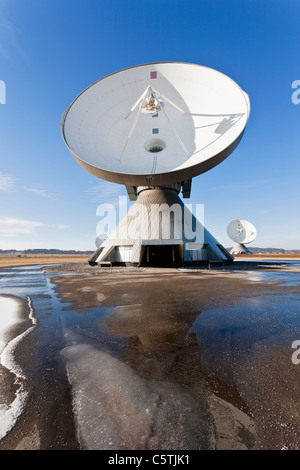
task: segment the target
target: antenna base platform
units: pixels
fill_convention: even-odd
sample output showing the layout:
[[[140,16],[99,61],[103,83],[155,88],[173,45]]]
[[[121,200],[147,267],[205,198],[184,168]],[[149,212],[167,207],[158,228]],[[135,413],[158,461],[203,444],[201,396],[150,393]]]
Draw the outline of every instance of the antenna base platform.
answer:
[[[190,211],[178,195],[178,187],[139,187],[137,200],[130,208],[127,215],[116,228],[102,243],[89,260],[90,265],[114,265],[172,267],[176,267],[188,265],[208,265],[212,262],[229,263],[233,261],[231,254],[213,237]]]
[[[245,245],[241,243],[237,243],[232,249],[230,252],[230,254],[234,255],[243,254],[252,254],[252,253]]]

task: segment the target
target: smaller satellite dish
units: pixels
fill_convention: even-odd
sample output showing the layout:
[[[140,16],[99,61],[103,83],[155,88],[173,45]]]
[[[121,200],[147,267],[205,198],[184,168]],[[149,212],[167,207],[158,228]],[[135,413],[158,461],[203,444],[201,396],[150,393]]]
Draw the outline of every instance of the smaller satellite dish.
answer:
[[[251,251],[244,245],[251,243],[256,237],[257,232],[253,224],[248,221],[240,219],[238,219],[229,223],[227,230],[228,235],[236,244],[233,248],[230,253],[233,254],[251,254]]]

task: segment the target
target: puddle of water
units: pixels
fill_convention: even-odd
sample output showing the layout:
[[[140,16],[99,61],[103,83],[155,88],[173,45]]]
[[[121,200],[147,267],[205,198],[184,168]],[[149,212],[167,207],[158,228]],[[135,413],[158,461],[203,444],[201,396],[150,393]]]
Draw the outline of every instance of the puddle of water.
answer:
[[[24,324],[24,317],[21,316],[21,312],[24,306],[17,297],[7,297],[0,294],[0,440],[13,428],[24,408],[28,395],[23,383],[26,378],[18,364],[15,360],[15,349],[30,332],[35,329],[37,322],[33,315],[30,298],[26,300],[29,310],[29,318],[32,322],[32,326],[16,336],[13,329],[17,325]],[[8,400],[3,391],[9,382],[11,376],[14,376],[14,384],[15,392],[12,399]]]
[[[217,364],[220,357],[220,352],[230,348],[230,357],[234,356],[234,351],[238,351],[239,355],[245,354],[257,344],[262,342],[266,345],[274,343],[278,345],[287,344],[289,348],[291,344],[291,339],[295,339],[300,334],[300,295],[287,293],[283,294],[276,293],[250,298],[246,298],[234,305],[220,308],[210,309],[202,311],[193,324],[189,332],[197,335],[199,346],[204,356],[214,358]]]
[[[10,297],[0,296],[0,355],[4,348],[6,344],[7,344],[5,340],[11,327],[20,321],[20,306],[18,302],[15,298]]]
[[[240,279],[245,279],[250,281],[266,283],[278,283],[279,285],[292,286],[300,286],[300,272],[289,272],[261,271],[257,272],[253,271],[234,271],[243,274]]]
[[[257,282],[268,283],[274,282],[281,285],[290,286],[300,286],[300,272],[280,271],[281,268],[287,265],[291,268],[300,268],[300,261],[293,261],[289,260],[285,261],[263,260],[247,260],[247,264],[256,263],[262,262],[260,269],[250,270],[243,270],[239,269],[239,264],[243,262],[239,261],[235,261],[233,264],[233,268],[236,263],[236,269],[233,269],[234,272],[242,274],[241,279],[245,279],[251,281]],[[269,271],[263,268],[268,265],[275,265],[280,270],[273,270]]]

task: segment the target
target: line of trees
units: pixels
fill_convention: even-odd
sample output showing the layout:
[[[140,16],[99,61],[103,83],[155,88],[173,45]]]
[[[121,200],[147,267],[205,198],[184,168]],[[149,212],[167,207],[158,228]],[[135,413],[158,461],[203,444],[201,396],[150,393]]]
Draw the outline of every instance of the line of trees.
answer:
[[[0,249],[0,254],[12,253],[13,254],[17,253],[28,254],[91,254],[94,252],[92,251],[70,250],[50,249],[30,249],[20,250],[12,249],[4,250]]]

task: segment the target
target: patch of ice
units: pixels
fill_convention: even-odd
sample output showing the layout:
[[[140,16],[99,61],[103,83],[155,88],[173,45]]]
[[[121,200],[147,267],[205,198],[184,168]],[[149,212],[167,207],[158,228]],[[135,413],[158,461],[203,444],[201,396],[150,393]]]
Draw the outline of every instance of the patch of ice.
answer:
[[[20,321],[20,315],[19,313],[20,309],[19,302],[15,299],[11,297],[0,296],[0,355],[7,343],[9,331],[14,325]]]
[[[15,383],[18,387],[14,400],[10,403],[0,404],[0,440],[12,429],[18,418],[23,411],[28,394],[24,386],[25,377],[21,369],[14,359],[14,352],[16,347],[36,326],[38,322],[34,315],[30,297],[27,297],[27,300],[29,308],[29,317],[33,325],[16,337],[6,343],[8,336],[8,331],[20,320],[19,313],[19,303],[14,299],[8,298],[0,296],[1,303],[1,307],[5,307],[5,315],[1,314],[2,320],[1,324],[2,344],[3,347],[1,351],[0,360],[0,364],[15,375]],[[7,302],[7,300],[11,300],[14,302]]]
[[[138,376],[130,366],[107,353],[99,350],[88,344],[74,344],[65,348],[62,352],[66,360],[69,381],[72,387],[74,416],[76,420],[78,441],[82,449],[92,450],[175,449],[197,449],[206,448],[209,444],[211,432],[204,407],[185,389],[173,383],[167,383],[148,380]]]

